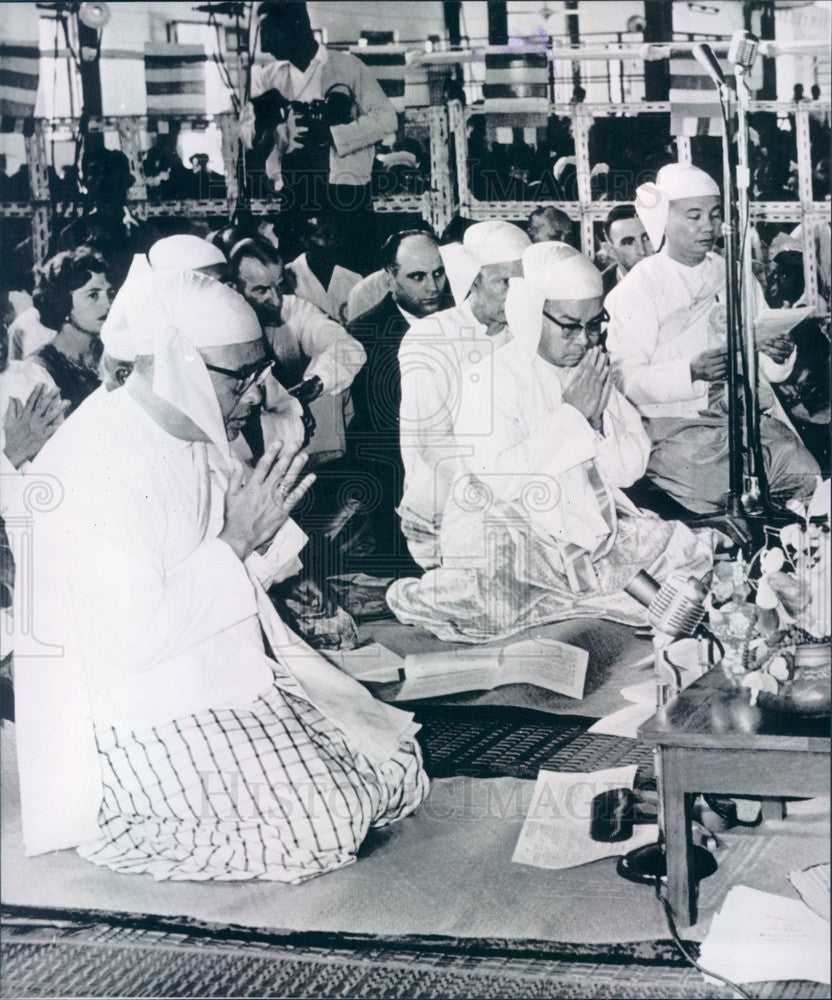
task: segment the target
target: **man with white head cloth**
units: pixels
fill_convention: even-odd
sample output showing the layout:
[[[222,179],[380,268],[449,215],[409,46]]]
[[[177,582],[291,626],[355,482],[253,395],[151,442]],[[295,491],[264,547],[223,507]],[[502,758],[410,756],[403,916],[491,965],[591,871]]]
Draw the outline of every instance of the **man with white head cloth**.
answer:
[[[674,569],[702,576],[712,565],[712,533],[694,533],[678,522],[667,522],[635,508],[619,489],[643,475],[650,447],[637,412],[612,386],[607,363],[598,348],[588,348],[593,332],[604,321],[602,276],[586,257],[562,242],[533,245],[522,254],[523,278],[512,278],[504,311],[513,337],[493,353],[491,376],[464,384],[453,422],[465,429],[465,447],[458,448],[455,472],[442,513],[439,546],[442,562],[419,579],[398,580],[387,592],[387,602],[401,621],[426,627],[442,639],[481,642],[505,637],[531,626],[576,617],[599,617],[635,625],[644,623],[643,609],[622,590],[639,568],[645,568],[661,581]],[[477,420],[485,432],[476,437],[467,431]]]
[[[289,512],[311,482],[301,474],[306,456],[274,444],[246,480],[230,460],[229,443],[261,396],[258,381],[268,363],[258,320],[239,294],[203,274],[150,274],[129,287],[126,306],[137,354],[134,371],[122,389],[90,397],[43,452],[32,473],[61,494],[42,506],[32,533],[38,538],[29,580],[17,579],[15,621],[33,626],[18,638],[15,687],[24,843],[27,855],[76,846],[83,857],[123,873],[147,873],[158,879],[298,881],[349,864],[370,826],[388,824],[413,810],[427,792],[411,716],[377,702],[360,685],[322,659],[283,625],[258,581],[257,552],[285,530]]]
[[[466,232],[462,243],[444,246],[442,255],[455,306],[414,322],[401,341],[398,357],[401,380],[400,437],[404,470],[404,489],[399,511],[408,548],[417,563],[427,569],[440,563],[438,545],[441,516],[455,472],[455,457],[463,441],[462,427],[454,425],[453,415],[463,384],[480,378],[479,368],[488,369],[492,352],[510,338],[505,315],[505,303],[510,278],[522,274],[521,257],[531,242],[525,231],[508,222],[493,220],[472,225]],[[473,432],[478,435],[483,429],[477,420]]]
[[[659,170],[656,182],[639,187],[635,207],[657,252],[636,264],[605,300],[611,318],[607,343],[619,387],[643,415],[653,448],[646,474],[654,483],[689,510],[703,515],[724,512],[728,492],[727,351],[725,312],[726,262],[712,250],[722,223],[720,188],[705,172],[691,165],[671,164]],[[760,427],[771,493],[776,497],[809,499],[814,491],[819,468],[790,427],[768,384],[784,381],[790,375],[795,359],[794,345],[788,335],[758,333],[761,420]],[[761,288],[754,282],[758,316],[766,308]]]

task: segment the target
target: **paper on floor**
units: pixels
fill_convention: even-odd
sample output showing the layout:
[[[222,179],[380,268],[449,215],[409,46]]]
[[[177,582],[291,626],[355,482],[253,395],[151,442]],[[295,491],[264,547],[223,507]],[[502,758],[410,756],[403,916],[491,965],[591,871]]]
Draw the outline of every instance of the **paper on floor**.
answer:
[[[639,727],[657,712],[655,704],[633,703],[599,720],[588,729],[589,733],[636,739]]]
[[[631,704],[598,720],[587,732],[636,739],[639,727],[656,712],[656,682],[651,680],[623,688],[620,694]]]
[[[699,963],[706,970],[717,973],[737,983],[801,980],[830,984],[829,924],[815,913],[802,901],[760,891],[740,884],[731,888],[719,912],[715,915],[700,951]]]
[[[828,922],[830,918],[830,863],[811,866],[804,870],[797,870],[790,872],[789,879],[805,903],[816,913]]]
[[[404,664],[404,659],[377,642],[372,642],[351,650],[320,650],[322,654],[337,667],[357,680],[378,683],[398,682],[400,675],[400,671]]]
[[[655,841],[659,831],[655,825],[635,826],[632,838],[615,843],[594,842],[590,837],[593,797],[605,791],[618,788],[632,788],[637,768],[636,764],[589,773],[583,772],[572,773],[539,771],[529,810],[512,858],[515,863],[550,869],[565,869],[629,852],[633,848]]]

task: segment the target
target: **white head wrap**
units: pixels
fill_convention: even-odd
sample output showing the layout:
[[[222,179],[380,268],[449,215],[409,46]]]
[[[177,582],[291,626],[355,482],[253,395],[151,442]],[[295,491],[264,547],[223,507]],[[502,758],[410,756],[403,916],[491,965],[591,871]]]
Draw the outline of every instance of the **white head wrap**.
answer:
[[[192,235],[180,234],[158,240],[150,249],[147,256],[151,268],[155,271],[182,272],[206,267],[226,264],[226,258],[220,249],[207,241]]]
[[[142,279],[152,273],[146,254],[136,254],[133,258],[125,282],[114,297],[109,313],[103,324],[100,336],[106,353],[114,359],[133,363],[137,353],[133,335],[127,316],[126,305],[131,289]]]
[[[659,250],[665,233],[670,203],[685,198],[715,196],[720,197],[720,190],[715,181],[704,171],[692,165],[674,163],[662,167],[658,172],[655,183],[649,182],[637,187],[635,205],[637,213],[654,247]]]
[[[490,220],[472,225],[465,233],[462,243],[455,243],[439,248],[456,304],[462,303],[467,296],[475,279],[482,267],[492,264],[506,263],[520,260],[525,249],[529,247],[531,242],[528,236],[520,227],[502,220]]]
[[[134,274],[131,267],[131,275],[119,291],[119,311],[111,327],[101,331],[106,352],[117,358],[120,345],[130,345],[134,355],[152,355],[154,359],[152,390],[154,394],[184,414],[205,433],[227,461],[230,454],[223,419],[212,381],[198,350],[206,348],[259,341],[263,337],[260,325],[252,309],[238,293],[212,278],[195,271]]]
[[[506,305],[506,318],[514,340],[527,352],[534,355],[537,351],[542,327],[542,314],[546,300],[586,300],[603,297],[603,282],[600,271],[579,251],[564,242],[550,241],[531,245],[522,255],[523,277],[510,279]]]

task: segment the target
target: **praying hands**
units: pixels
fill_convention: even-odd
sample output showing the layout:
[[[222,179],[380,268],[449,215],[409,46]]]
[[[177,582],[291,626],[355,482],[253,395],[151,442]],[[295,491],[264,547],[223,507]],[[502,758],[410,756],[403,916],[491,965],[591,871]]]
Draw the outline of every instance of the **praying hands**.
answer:
[[[609,401],[612,388],[611,370],[608,355],[599,347],[591,347],[575,368],[576,375],[563,391],[563,401],[571,405],[582,413],[594,429],[600,429],[603,414]]]
[[[63,421],[64,413],[71,403],[61,400],[59,389],[55,389],[50,392],[42,382],[33,389],[24,405],[17,399],[11,398],[5,415],[4,427],[5,437],[4,451],[11,464],[18,469],[26,462],[34,459]]]
[[[300,477],[308,455],[276,440],[266,451],[246,481],[242,470],[237,470],[232,476],[225,499],[225,524],[218,538],[228,544],[243,562],[254,551],[270,541],[288,519],[291,512],[309,488],[316,477],[312,474]]]

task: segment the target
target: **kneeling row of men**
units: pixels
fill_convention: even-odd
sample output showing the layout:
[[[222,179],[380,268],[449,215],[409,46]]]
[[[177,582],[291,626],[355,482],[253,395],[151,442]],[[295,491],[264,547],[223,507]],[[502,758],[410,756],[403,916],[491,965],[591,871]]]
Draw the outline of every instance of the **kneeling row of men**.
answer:
[[[61,491],[60,502],[35,516],[33,560],[18,571],[15,621],[30,625],[16,637],[15,696],[25,844],[29,854],[77,845],[82,856],[120,872],[151,873],[155,878],[300,880],[350,863],[369,827],[393,822],[415,809],[428,791],[411,715],[382,704],[298,639],[279,619],[264,589],[294,569],[305,538],[288,516],[311,484],[303,452],[267,434],[265,453],[251,470],[237,462],[229,445],[262,401],[261,383],[271,362],[258,318],[241,296],[206,273],[149,272],[130,277],[113,304],[108,353],[127,343],[136,359],[124,387],[94,393],[44,447],[29,474],[48,476]],[[636,569],[646,567],[659,578],[679,567],[702,576],[712,561],[713,537],[639,511],[619,491],[643,475],[662,436],[646,431],[627,374],[668,358],[662,392],[711,403],[708,387],[721,382],[715,347],[699,347],[691,301],[630,317],[641,362],[629,363],[613,350],[629,400],[616,388],[607,355],[593,346],[605,324],[600,275],[581,254],[561,243],[531,245],[518,228],[496,222],[474,227],[444,254],[456,306],[420,320],[396,304],[408,327],[397,353],[401,392],[399,437],[405,477],[399,512],[410,552],[425,574],[393,583],[387,601],[401,620],[426,624],[439,636],[478,642],[557,618],[602,616],[636,624],[642,617],[622,589]],[[720,294],[702,219],[713,229],[711,193],[669,198],[660,173],[657,191],[664,197],[667,244],[656,256],[692,299]],[[679,261],[676,231],[700,250]],[[614,305],[611,345],[628,336]],[[815,471],[806,463],[797,492],[812,492]],[[688,340],[696,354],[685,381],[681,360]],[[777,441],[801,460],[797,438],[781,435]],[[434,283],[437,269],[427,262],[413,274]],[[774,365],[774,358],[786,345],[760,344]],[[716,410],[701,418],[708,433],[716,426]],[[616,289],[623,300],[630,275]],[[704,335],[720,334],[714,319]]]

